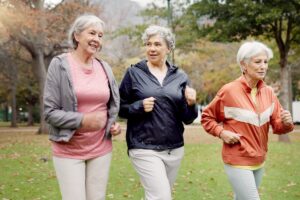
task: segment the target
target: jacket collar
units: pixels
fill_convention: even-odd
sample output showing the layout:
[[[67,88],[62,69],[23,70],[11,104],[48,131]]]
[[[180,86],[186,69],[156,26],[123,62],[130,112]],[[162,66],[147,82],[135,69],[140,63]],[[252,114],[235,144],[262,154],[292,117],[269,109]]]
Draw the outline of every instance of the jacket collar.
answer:
[[[250,88],[246,79],[244,75],[242,75],[236,80],[239,81],[242,85],[243,89],[248,93],[250,93],[252,89],[253,88]],[[258,92],[261,88],[265,87],[265,84],[263,80],[259,80],[259,82],[257,84],[257,88]]]
[[[138,63],[134,65],[133,66],[133,67],[137,67],[142,70],[146,72],[146,73],[150,73],[149,68],[148,70],[147,62],[149,61],[145,60],[143,60]],[[175,71],[179,68],[177,66],[173,65],[167,61],[166,60],[166,64],[168,68],[168,73],[171,72]]]

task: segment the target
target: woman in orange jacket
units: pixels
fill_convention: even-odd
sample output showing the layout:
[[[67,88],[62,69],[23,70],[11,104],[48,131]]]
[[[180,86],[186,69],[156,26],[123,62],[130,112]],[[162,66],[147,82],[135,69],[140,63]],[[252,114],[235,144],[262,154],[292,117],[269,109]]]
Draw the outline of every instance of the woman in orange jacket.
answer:
[[[235,195],[235,200],[259,200],[258,188],[261,182],[266,157],[269,128],[271,124],[274,133],[279,134],[283,134],[292,131],[294,127],[291,115],[289,111],[283,109],[278,100],[271,87],[267,86],[263,80],[264,80],[268,67],[268,62],[273,56],[272,50],[262,43],[255,41],[244,43],[237,52],[237,62],[240,66],[242,74],[239,78],[223,86],[218,92],[216,96],[210,104],[203,110],[201,123],[205,130],[212,135],[221,138],[223,141],[222,157],[224,162],[226,173]]]

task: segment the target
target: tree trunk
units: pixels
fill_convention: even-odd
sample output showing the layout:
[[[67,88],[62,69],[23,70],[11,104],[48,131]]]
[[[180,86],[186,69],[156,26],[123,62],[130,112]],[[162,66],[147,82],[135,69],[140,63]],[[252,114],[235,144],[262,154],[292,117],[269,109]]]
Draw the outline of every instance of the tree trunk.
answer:
[[[39,83],[39,93],[40,117],[40,127],[38,131],[38,134],[46,133],[48,132],[47,128],[46,123],[43,116],[44,111],[43,100],[43,96],[44,86],[46,78],[46,70],[44,62],[44,55],[42,49],[43,48],[36,48],[36,57],[32,58],[34,59],[34,64],[35,70],[37,74]]]
[[[12,112],[11,119],[11,127],[17,127],[17,110],[16,95],[16,82],[14,79],[12,82],[11,96],[12,94],[11,101]]]
[[[281,88],[279,98],[280,102],[284,109],[291,111],[291,103],[292,101],[290,93],[291,88],[289,84],[290,84],[291,80],[290,82],[291,75],[290,77],[290,71],[287,64],[287,53],[283,53],[283,54],[281,57],[280,63],[281,71],[280,82],[281,80]],[[278,141],[280,142],[284,142],[289,143],[290,141],[288,134],[282,134],[284,135],[279,135]]]
[[[34,125],[33,116],[33,106],[30,102],[27,106],[28,113],[27,126],[33,126]]]
[[[8,103],[6,100],[4,107],[4,121],[7,122],[9,121],[9,110]]]
[[[11,121],[11,127],[17,127],[17,114],[18,116],[17,109],[17,102],[16,98],[17,92],[17,85],[18,79],[17,75],[18,73],[17,67],[15,63],[12,63],[11,68],[11,70],[9,74],[10,75],[11,87],[11,106],[12,110]]]

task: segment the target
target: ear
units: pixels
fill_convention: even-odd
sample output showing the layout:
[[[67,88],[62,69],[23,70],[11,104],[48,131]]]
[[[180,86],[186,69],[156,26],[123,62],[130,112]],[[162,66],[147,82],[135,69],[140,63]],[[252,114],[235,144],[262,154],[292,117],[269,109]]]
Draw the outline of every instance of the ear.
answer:
[[[168,50],[167,54],[171,53],[171,51],[172,51],[169,47]]]
[[[241,69],[243,74],[245,74],[245,73],[247,70],[247,65],[245,61],[240,61],[240,63]]]
[[[74,38],[76,41],[77,43],[78,41],[79,34],[74,32],[73,35],[74,33]]]

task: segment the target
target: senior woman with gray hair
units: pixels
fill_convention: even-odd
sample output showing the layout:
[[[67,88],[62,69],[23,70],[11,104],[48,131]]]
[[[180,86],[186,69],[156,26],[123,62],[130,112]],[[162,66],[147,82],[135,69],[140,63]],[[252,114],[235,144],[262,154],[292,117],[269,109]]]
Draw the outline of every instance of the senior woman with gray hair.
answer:
[[[292,131],[294,127],[291,115],[289,111],[283,109],[278,100],[271,87],[267,86],[264,81],[267,72],[269,60],[273,57],[272,50],[262,43],[255,41],[243,43],[238,51],[237,56],[237,62],[241,68],[242,74],[239,78],[223,86],[218,92],[216,96],[210,104],[203,110],[201,122],[205,130],[210,134],[223,140],[223,148],[222,155],[226,173],[230,183],[234,191],[234,200],[260,200],[258,189],[262,179],[267,150],[268,135],[270,124],[275,134],[283,134]]]
[[[95,54],[101,49],[104,30],[104,22],[96,16],[92,15],[82,15],[77,18],[73,24],[70,30],[69,38],[72,48],[71,52],[54,57],[51,62],[48,70],[44,93],[44,116],[49,125],[49,137],[52,142],[53,161],[63,200],[104,200],[105,198],[107,184],[112,153],[112,145],[111,136],[119,134],[121,130],[119,124],[115,123],[119,109],[119,91],[110,66],[104,61],[95,57]]]
[[[177,67],[167,61],[167,56],[175,47],[175,40],[171,31],[164,27],[153,25],[147,28],[142,37],[146,50],[146,59],[128,68],[120,86],[120,92],[121,102],[119,116],[127,119],[127,127],[126,138],[129,156],[134,167],[139,175],[145,191],[145,200],[171,200],[171,194],[172,186],[175,181],[180,164],[184,154],[184,145],[183,136],[184,128],[183,123],[188,124],[192,123],[197,116],[196,95],[196,91],[188,86],[189,82],[187,74]]]

